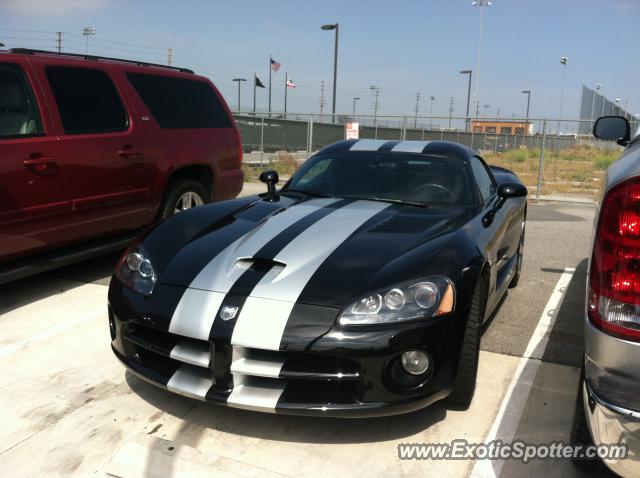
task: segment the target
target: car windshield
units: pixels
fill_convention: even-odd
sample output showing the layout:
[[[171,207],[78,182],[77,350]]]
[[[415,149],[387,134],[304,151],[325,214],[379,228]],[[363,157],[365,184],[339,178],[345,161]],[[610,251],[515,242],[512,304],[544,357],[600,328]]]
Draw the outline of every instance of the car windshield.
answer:
[[[404,202],[416,205],[447,204],[452,205],[470,205],[475,203],[476,195],[468,165],[459,159],[410,154],[391,153],[349,152],[350,153],[320,154],[308,160],[293,176],[283,192],[290,191],[306,192],[311,195]]]

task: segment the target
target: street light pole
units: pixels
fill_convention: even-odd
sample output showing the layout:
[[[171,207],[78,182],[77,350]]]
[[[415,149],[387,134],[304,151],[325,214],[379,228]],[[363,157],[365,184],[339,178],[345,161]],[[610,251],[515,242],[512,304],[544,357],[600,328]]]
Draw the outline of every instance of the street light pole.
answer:
[[[592,99],[591,118],[592,122],[595,118],[595,101],[597,93],[601,87],[601,84],[596,84],[593,91]]]
[[[566,72],[566,66],[569,60],[567,56],[563,56],[560,60],[562,72],[561,89],[560,103],[559,114],[558,129],[557,133],[561,132],[560,131],[560,126],[562,118],[563,101],[564,95],[564,88]]]
[[[468,74],[468,90],[467,94],[466,117],[466,126],[465,130],[469,132],[470,120],[469,116],[470,100],[470,96],[472,77],[472,71],[471,69],[468,69],[460,71],[460,74]]]
[[[369,89],[375,92],[374,109],[374,126],[376,126],[377,122],[378,101],[380,88],[376,86],[372,85]]]
[[[531,91],[529,90],[524,90],[520,93],[525,94],[527,94],[527,101],[526,116],[526,120],[528,126],[530,102]]]
[[[477,118],[479,116],[480,98],[479,100],[480,77],[480,66],[481,58],[482,40],[483,34],[484,12],[484,7],[492,6],[492,2],[488,0],[476,0],[472,2],[472,6],[476,6],[480,7],[480,21],[479,34],[478,49],[477,58],[476,77],[475,100],[475,114]]]
[[[95,27],[88,26],[83,29],[83,36],[85,36],[86,42],[86,52],[87,56],[89,52],[89,36],[94,35],[95,35],[96,31]]]
[[[332,122],[336,123],[335,122],[336,106],[336,98],[337,76],[338,49],[339,40],[339,23],[331,24],[322,25],[321,29],[327,31],[331,30],[335,30],[334,60],[333,87],[332,110]]]
[[[356,108],[356,101],[358,101],[361,99],[358,97],[354,97],[353,100],[353,111],[352,116],[355,120]]]
[[[235,78],[231,81],[237,82],[238,84],[238,103],[237,112],[240,112],[241,106],[241,82],[243,82],[247,80],[244,78]]]

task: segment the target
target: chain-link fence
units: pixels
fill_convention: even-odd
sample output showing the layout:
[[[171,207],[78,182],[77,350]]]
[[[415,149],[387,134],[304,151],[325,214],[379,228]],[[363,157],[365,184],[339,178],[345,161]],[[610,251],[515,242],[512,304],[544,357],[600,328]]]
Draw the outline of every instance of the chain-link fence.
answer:
[[[620,155],[621,148],[614,143],[599,141],[590,134],[580,132],[592,130],[593,120],[581,120],[490,118],[383,116],[355,115],[357,116],[278,113],[265,114],[237,113],[235,117],[243,139],[245,163],[263,167],[275,161],[274,168],[280,163],[287,164],[286,170],[290,172],[292,162],[300,162],[324,147],[346,138],[348,123],[358,123],[358,139],[445,141],[457,142],[476,150],[491,164],[505,167],[515,172],[530,189],[530,194],[536,198],[590,202],[596,199],[605,170]],[[638,125],[633,124],[634,132]]]

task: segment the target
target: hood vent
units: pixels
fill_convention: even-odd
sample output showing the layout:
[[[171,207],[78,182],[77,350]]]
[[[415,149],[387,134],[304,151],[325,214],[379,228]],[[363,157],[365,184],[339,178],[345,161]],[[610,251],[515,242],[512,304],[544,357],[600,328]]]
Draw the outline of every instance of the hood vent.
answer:
[[[372,228],[370,232],[377,233],[396,233],[415,234],[423,232],[429,229],[438,223],[447,218],[443,216],[427,216],[398,214]]]

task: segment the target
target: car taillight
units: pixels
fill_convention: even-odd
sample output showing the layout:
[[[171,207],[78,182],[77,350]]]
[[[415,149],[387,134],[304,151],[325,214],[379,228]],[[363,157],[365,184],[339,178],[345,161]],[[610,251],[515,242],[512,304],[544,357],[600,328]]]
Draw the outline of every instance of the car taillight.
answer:
[[[627,340],[640,341],[640,178],[635,178],[624,182],[612,189],[604,199],[597,228],[591,266],[588,295],[588,317],[595,326],[610,334]]]

